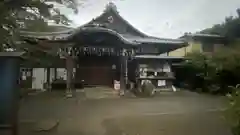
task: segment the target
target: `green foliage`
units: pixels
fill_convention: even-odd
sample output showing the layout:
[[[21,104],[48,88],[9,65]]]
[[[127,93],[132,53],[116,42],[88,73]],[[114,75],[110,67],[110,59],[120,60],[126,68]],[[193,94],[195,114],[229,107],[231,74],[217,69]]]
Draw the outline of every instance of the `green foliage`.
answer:
[[[18,39],[18,31],[22,28],[29,29],[27,30],[35,31],[39,30],[46,29],[49,21],[54,21],[55,23],[67,25],[71,22],[66,16],[62,14],[57,6],[54,6],[55,2],[66,6],[67,7],[72,8],[76,13],[77,11],[77,6],[78,4],[73,0],[3,0],[5,1],[0,1],[0,32],[1,36],[0,41],[0,51],[4,49],[5,47],[8,48],[13,46]]]
[[[186,58],[187,58],[187,61],[183,64],[184,70],[185,73],[186,71],[186,76],[184,80],[184,82],[188,84],[190,88],[191,89],[195,90],[199,90],[199,89],[203,92],[209,92],[215,94],[223,94],[228,92],[228,86],[234,86],[240,82],[240,47],[228,48],[226,47],[222,49],[210,55],[211,54],[196,53],[188,54]]]
[[[217,24],[212,27],[213,28],[208,28],[204,30],[201,31],[201,33],[213,34],[217,34],[225,36],[231,39],[238,38],[240,38],[240,8],[236,10],[236,11],[238,15],[239,16],[233,17],[234,16],[229,16],[225,18],[225,22],[224,22],[221,24]]]
[[[187,77],[186,79],[185,77],[185,83],[187,83],[190,88],[198,90],[201,87],[203,91],[207,88],[205,88],[206,84],[205,85],[206,80],[210,80],[209,79],[214,72],[209,72],[212,71],[212,65],[210,62],[210,56],[202,54],[203,53],[191,53],[186,56],[187,60],[183,65],[184,67],[184,71],[186,71]]]
[[[139,83],[137,87],[133,89],[132,90],[135,95],[141,97],[149,97],[154,96],[155,92],[155,87],[152,83],[151,81],[147,80],[145,80],[143,84],[141,84]]]
[[[235,87],[232,87],[232,92],[229,94],[227,96],[229,100],[229,106],[226,111],[225,116],[225,117],[231,128],[233,135],[240,135],[240,94],[239,90],[240,90],[238,86],[239,86],[239,85]]]
[[[155,93],[153,93],[155,88],[153,84],[151,82],[147,81],[145,82],[144,82],[141,88],[142,92],[142,96],[149,97],[153,95]]]

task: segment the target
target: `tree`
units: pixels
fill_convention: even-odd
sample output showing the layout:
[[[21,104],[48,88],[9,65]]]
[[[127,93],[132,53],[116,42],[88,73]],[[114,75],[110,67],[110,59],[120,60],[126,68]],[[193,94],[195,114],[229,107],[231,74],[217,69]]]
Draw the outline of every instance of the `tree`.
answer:
[[[59,8],[58,8],[57,4],[63,5],[72,9],[76,13],[78,12],[77,8],[78,4],[76,1],[72,0],[4,0],[0,2],[0,32],[1,36],[0,41],[0,51],[6,51],[7,48],[16,49],[22,49],[26,52],[25,55],[27,57],[27,61],[32,61],[40,63],[45,63],[45,66],[49,68],[51,62],[46,62],[46,61],[57,59],[57,51],[52,55],[47,55],[45,51],[38,48],[42,48],[41,47],[40,43],[34,43],[32,44],[27,42],[23,43],[19,35],[19,31],[22,29],[33,31],[37,31],[48,28],[48,22],[51,21],[55,22],[57,24],[69,25],[70,21],[65,15],[61,13]],[[71,82],[68,82],[68,88],[69,87]],[[50,74],[49,70],[48,71],[48,76]],[[49,85],[49,79],[48,81],[48,87]]]
[[[240,8],[238,8],[237,11],[238,16],[240,19]]]
[[[78,12],[77,8],[80,3],[78,3],[74,0],[4,0],[0,2],[0,32],[1,36],[0,41],[0,51],[1,51],[5,48],[10,48],[14,45],[17,40],[18,42],[19,35],[18,33],[21,28],[30,29],[34,31],[38,29],[42,29],[47,28],[48,24],[49,21],[53,21],[57,24],[62,24],[67,25],[71,22],[65,15],[61,13],[58,6],[56,6],[58,2],[58,4],[63,5],[69,8],[73,9],[74,13]]]
[[[218,50],[218,51],[211,54],[197,53],[188,54],[186,57],[187,61],[183,64],[185,75],[185,81],[192,89],[201,88],[202,91],[206,92],[223,93],[221,94],[228,92],[228,86],[233,86],[237,85],[240,81],[240,53],[239,55],[240,48],[239,46],[235,46],[231,45],[231,47],[225,47]],[[212,86],[216,87],[214,86],[218,86],[218,89],[214,89]]]
[[[217,34],[228,37],[230,39],[240,38],[240,9],[237,9],[236,11],[238,15],[238,16],[235,17],[231,16],[226,17],[224,22],[221,24],[217,24],[210,28],[205,29],[200,32],[201,33],[213,34]]]

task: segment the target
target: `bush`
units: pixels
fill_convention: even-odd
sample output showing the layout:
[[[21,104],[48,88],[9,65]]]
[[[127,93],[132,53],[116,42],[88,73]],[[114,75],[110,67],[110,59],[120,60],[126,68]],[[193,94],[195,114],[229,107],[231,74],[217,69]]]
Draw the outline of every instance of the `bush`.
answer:
[[[189,88],[193,90],[200,89],[200,92],[206,92],[214,94],[225,94],[229,92],[228,86],[234,86],[240,82],[240,52],[239,54],[240,48],[238,47],[234,47],[236,48],[224,48],[221,50],[210,55],[209,54],[195,53],[188,54],[186,57],[187,61],[183,63],[183,68],[184,76],[183,83],[184,83],[188,84]]]
[[[143,97],[150,97],[154,95],[155,93],[154,94],[155,87],[152,83],[151,81],[147,80],[142,84],[138,84],[140,85],[138,86],[134,89],[133,88],[133,92],[136,96]]]
[[[147,96],[148,97],[153,96],[155,87],[152,83],[151,81],[145,81],[142,86],[142,88],[141,86],[143,96]]]
[[[237,86],[236,88],[233,88],[231,93],[227,95],[227,96],[229,100],[229,106],[227,110],[226,109],[226,114],[225,116],[231,128],[233,135],[240,135],[240,90]]]

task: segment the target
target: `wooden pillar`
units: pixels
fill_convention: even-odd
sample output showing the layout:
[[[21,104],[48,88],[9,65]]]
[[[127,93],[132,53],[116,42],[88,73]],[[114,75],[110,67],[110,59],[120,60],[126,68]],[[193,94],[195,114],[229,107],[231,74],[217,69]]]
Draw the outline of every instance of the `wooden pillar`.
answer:
[[[124,49],[122,49],[122,54],[120,62],[121,62],[121,72],[120,81],[120,85],[122,90],[126,90],[126,86],[128,82],[128,65],[127,61],[128,63],[127,59],[128,61],[128,56],[126,54],[126,50]]]
[[[75,87],[75,83],[76,79],[75,81],[76,71],[76,61],[75,57],[72,57],[72,79],[71,88],[72,90],[76,90]],[[75,67],[75,72],[74,70]]]
[[[57,78],[57,68],[54,68],[54,80],[58,79]]]
[[[47,88],[45,89],[50,90],[51,87],[49,86],[51,85],[50,82],[50,67],[47,67],[47,87],[46,85]]]
[[[73,62],[74,64],[72,56],[68,55],[67,57],[66,55],[66,67],[67,73],[66,88],[66,96],[68,97],[72,97],[73,92],[72,89],[73,74]]]
[[[127,88],[128,80],[128,57],[126,56],[124,56],[124,76],[125,90]]]
[[[125,84],[125,82],[124,75],[125,77],[124,72],[124,65],[123,56],[121,56],[120,61],[120,69],[121,67],[120,72],[120,88],[121,90],[125,90],[126,89]]]

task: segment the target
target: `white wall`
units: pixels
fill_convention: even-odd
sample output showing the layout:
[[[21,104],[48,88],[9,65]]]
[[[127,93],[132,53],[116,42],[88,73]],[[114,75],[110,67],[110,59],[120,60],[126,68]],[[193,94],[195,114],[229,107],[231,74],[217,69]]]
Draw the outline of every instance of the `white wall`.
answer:
[[[44,88],[44,83],[48,82],[47,81],[47,68],[33,68],[33,75],[32,88],[35,89],[39,89],[43,90]],[[67,75],[66,73],[67,73],[65,68],[57,68],[57,72],[56,77],[57,77],[56,79],[64,78],[62,79],[66,81]],[[52,83],[55,78],[54,79],[55,75],[55,70],[54,68],[50,68],[50,83]],[[74,71],[76,70],[75,68]]]
[[[160,56],[168,56],[168,52],[160,54]]]
[[[55,69],[54,68],[50,68],[50,83],[52,83],[55,78],[54,79],[55,75]]]
[[[45,73],[44,68],[33,68],[33,75],[32,88],[34,89],[38,89],[42,90],[44,89],[43,85],[44,87],[45,80],[46,76],[45,78]]]
[[[33,73],[32,77],[33,75],[32,88],[35,89],[39,89],[43,90],[44,89],[44,85],[47,81],[47,68],[33,68]],[[64,78],[62,79],[65,80],[67,79],[67,73],[65,68],[57,68],[57,72],[56,77],[57,77],[56,79]],[[54,79],[55,75],[55,70],[54,68],[50,68],[50,83],[52,83],[55,78]],[[75,69],[74,67],[73,72],[76,72],[76,68]]]
[[[57,68],[57,79],[63,78],[63,80],[66,80],[67,78],[67,73],[65,68]]]

